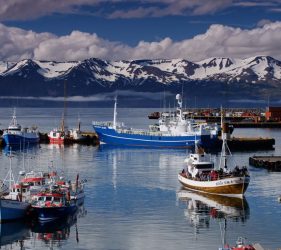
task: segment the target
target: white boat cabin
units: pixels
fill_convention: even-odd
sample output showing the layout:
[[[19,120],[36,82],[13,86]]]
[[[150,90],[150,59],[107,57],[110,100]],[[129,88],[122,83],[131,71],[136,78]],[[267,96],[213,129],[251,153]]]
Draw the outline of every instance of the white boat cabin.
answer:
[[[211,155],[203,152],[197,152],[199,153],[190,154],[184,161],[186,164],[187,162],[187,171],[192,177],[196,177],[197,174],[206,173],[211,171],[214,170],[214,164],[211,160]]]

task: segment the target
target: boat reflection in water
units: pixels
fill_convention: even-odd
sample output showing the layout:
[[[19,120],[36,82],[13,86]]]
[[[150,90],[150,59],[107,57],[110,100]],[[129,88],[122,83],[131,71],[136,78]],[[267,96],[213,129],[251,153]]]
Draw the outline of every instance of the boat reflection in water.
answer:
[[[196,229],[203,228],[208,228],[210,224],[210,219],[230,219],[234,221],[238,221],[245,222],[249,218],[250,212],[249,206],[245,198],[240,198],[201,193],[184,190],[180,190],[177,194],[177,198],[181,201],[187,203],[187,207],[185,211],[185,216],[188,217],[191,223]]]
[[[10,153],[10,151],[15,152],[32,153],[30,152],[35,153],[40,149],[40,145],[36,144],[30,144],[22,145],[18,144],[20,145],[5,145],[4,149],[3,147],[4,154],[6,154],[6,155]]]
[[[85,216],[87,212],[84,207],[85,206],[80,206],[75,214],[63,219],[54,221],[41,223],[37,221],[32,221],[30,227],[31,227],[32,237],[36,239],[37,240],[44,242],[45,246],[53,248],[54,247],[58,247],[62,246],[64,241],[65,241],[69,238],[71,229],[75,224],[76,236],[76,241],[79,242],[79,239],[77,223],[77,219]]]
[[[0,223],[0,249],[4,246],[11,245],[11,250],[12,248],[13,243],[18,244],[23,247],[24,241],[24,240],[30,236],[30,231],[27,224],[23,221],[17,221],[19,222]]]

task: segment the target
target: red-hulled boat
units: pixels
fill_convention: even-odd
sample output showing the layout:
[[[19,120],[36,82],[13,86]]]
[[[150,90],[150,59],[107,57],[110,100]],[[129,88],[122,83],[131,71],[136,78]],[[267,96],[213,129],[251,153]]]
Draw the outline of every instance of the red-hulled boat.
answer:
[[[236,245],[233,247],[232,247],[227,244],[222,248],[219,248],[219,250],[257,250],[254,246],[250,244],[246,244],[245,241],[246,240],[242,237],[239,237],[237,241],[236,240]]]

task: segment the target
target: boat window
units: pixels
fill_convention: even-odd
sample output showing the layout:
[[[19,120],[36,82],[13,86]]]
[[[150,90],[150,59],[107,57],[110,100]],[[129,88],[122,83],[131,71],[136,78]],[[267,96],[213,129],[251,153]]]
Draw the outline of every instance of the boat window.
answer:
[[[197,164],[194,166],[198,169],[209,169],[214,167],[214,165],[210,163],[211,164]]]
[[[46,201],[52,201],[52,197],[46,197]]]
[[[17,189],[17,192],[20,192],[20,189]]]
[[[60,198],[58,197],[54,197],[54,202],[60,202]]]
[[[40,196],[39,198],[38,196],[38,201],[43,201],[44,199],[44,197]]]

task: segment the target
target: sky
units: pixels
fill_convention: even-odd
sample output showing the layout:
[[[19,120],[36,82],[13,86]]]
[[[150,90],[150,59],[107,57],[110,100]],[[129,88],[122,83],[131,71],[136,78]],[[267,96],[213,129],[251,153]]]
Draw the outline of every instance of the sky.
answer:
[[[281,0],[136,0],[14,0],[0,0],[0,61],[17,61],[25,59],[60,61],[71,61],[82,60],[93,57],[108,60],[166,59],[180,58],[196,62],[202,60],[213,57],[244,58],[263,55],[273,57],[281,61]]]

